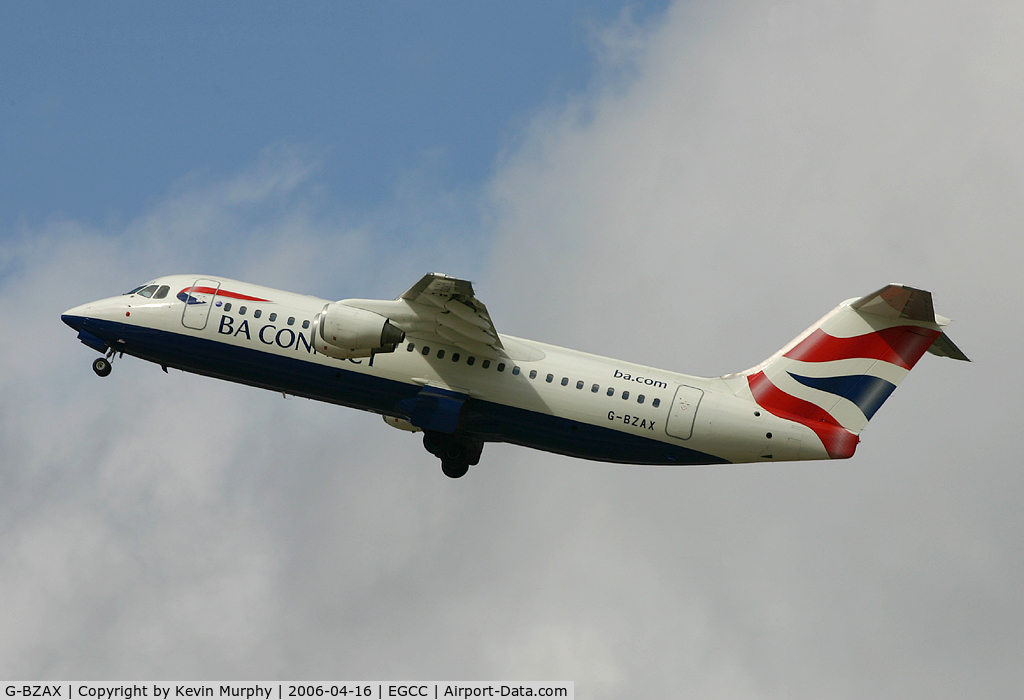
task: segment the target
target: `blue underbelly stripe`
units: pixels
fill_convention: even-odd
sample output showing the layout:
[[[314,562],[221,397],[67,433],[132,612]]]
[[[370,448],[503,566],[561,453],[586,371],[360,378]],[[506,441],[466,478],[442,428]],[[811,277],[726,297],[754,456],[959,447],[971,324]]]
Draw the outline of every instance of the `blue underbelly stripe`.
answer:
[[[400,403],[414,400],[421,390],[419,385],[294,358],[187,335],[112,322],[86,319],[84,327],[119,351],[159,364],[190,372],[302,397],[393,416],[406,417],[398,407]],[[468,399],[460,417],[458,432],[479,440],[514,444],[578,458],[617,463],[657,465],[726,464],[727,460],[683,447],[620,431],[480,399]]]

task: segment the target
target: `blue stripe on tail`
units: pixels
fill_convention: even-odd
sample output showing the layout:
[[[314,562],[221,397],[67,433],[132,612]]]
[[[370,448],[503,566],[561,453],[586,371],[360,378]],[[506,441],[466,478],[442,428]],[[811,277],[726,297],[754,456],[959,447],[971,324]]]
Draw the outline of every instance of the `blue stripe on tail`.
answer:
[[[897,386],[883,379],[869,375],[860,375],[825,377],[807,377],[794,374],[790,371],[790,376],[806,386],[833,394],[848,399],[858,407],[869,421],[878,409],[888,398]]]

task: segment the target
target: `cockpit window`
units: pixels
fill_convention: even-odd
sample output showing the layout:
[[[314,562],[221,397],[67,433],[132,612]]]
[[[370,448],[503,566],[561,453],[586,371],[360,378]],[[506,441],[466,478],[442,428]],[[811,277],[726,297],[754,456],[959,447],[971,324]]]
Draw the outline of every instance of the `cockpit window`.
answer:
[[[149,283],[134,288],[124,294],[125,296],[137,294],[146,298],[164,298],[169,291],[169,286],[165,285],[161,286],[157,284]]]

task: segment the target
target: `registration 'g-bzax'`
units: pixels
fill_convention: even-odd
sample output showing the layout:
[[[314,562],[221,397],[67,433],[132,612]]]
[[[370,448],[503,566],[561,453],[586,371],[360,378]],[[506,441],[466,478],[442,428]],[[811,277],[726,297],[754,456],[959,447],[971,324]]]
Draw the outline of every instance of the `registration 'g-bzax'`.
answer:
[[[163,277],[122,295],[72,308],[61,316],[83,343],[104,355],[92,363],[97,375],[109,375],[113,357],[127,354],[168,367],[377,413],[392,427],[422,432],[425,449],[439,458],[445,475],[458,479],[479,462],[485,442],[503,442],[591,460],[646,465],[688,465],[847,458],[853,455],[862,429],[925,352],[962,360],[968,359],[943,332],[949,320],[934,313],[930,292],[895,284],[841,304],[763,363],[743,372],[703,379],[499,334],[469,281],[429,273],[394,301],[350,299],[335,302],[222,278],[187,275]]]

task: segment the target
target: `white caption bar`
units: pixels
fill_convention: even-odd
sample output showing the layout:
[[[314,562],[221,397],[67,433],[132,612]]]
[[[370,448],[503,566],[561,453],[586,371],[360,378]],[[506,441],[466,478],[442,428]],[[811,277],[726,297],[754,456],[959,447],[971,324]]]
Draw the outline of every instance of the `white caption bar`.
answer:
[[[243,700],[303,700],[333,698],[412,698],[416,700],[454,698],[551,698],[574,699],[574,682],[379,682],[249,682],[64,682],[51,683],[3,682],[4,698],[38,698],[68,700],[135,700],[139,699],[172,700],[186,698],[231,698]]]

